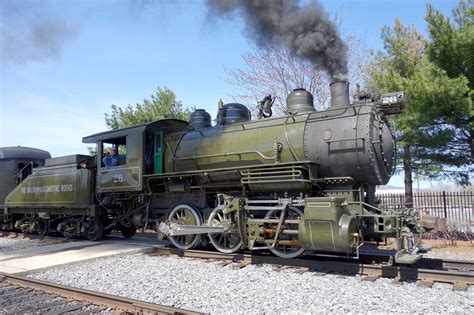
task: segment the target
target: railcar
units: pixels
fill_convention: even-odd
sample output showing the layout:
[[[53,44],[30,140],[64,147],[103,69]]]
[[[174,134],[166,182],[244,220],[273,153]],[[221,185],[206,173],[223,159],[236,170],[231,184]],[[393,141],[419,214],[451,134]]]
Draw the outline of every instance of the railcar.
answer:
[[[397,239],[398,251],[395,258],[397,263],[414,263],[420,257],[411,236],[420,232],[420,225],[435,229],[437,221],[434,217],[428,224],[421,222],[411,208],[396,211],[380,208],[375,200],[375,186],[387,183],[394,171],[395,147],[388,116],[400,112],[404,103],[404,93],[387,94],[379,101],[357,97],[352,105],[349,100],[348,81],[331,83],[331,108],[321,111],[314,110],[313,95],[303,89],[296,89],[288,96],[286,113],[278,117],[271,116],[271,98],[267,97],[260,107],[259,119],[253,121],[247,107],[239,103],[220,104],[214,126],[207,111],[199,109],[192,113],[189,121],[166,119],[139,126],[104,132],[84,137],[82,142],[98,146],[96,156],[72,156],[46,160],[46,165],[36,169],[5,198],[5,219],[15,226],[39,225],[43,233],[53,228],[68,236],[84,236],[94,240],[113,229],[120,230],[125,237],[132,237],[138,227],[155,229],[161,238],[168,238],[177,248],[186,249],[209,243],[221,252],[230,253],[242,250],[269,250],[276,255],[287,258],[297,257],[306,251],[335,255],[357,256],[359,248],[369,239],[392,236]],[[117,165],[107,166],[103,161],[111,146],[119,149],[124,158]]]
[[[6,197],[12,190],[32,173],[33,169],[44,165],[46,159],[51,158],[50,153],[41,149],[17,146],[18,147],[4,147],[0,148],[0,218],[3,217],[4,209],[4,202]],[[1,229],[4,224],[0,224]]]

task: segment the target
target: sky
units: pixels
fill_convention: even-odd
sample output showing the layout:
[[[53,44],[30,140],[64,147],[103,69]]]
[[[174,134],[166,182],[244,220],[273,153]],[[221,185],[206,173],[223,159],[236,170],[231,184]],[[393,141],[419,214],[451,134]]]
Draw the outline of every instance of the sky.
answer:
[[[104,114],[111,111],[111,105],[125,106],[139,102],[153,94],[157,87],[167,87],[174,91],[185,107],[205,108],[214,118],[219,98],[229,103],[235,87],[228,83],[230,69],[246,67],[241,56],[251,50],[252,42],[245,36],[243,21],[239,19],[217,19],[209,14],[203,2],[196,0],[140,0],[61,0],[1,0],[0,8],[0,147],[19,145],[46,149],[54,156],[88,153],[87,146],[82,143],[82,137],[106,130]],[[384,25],[392,25],[397,17],[405,24],[412,24],[425,33],[426,1],[410,0],[320,1],[327,13],[342,20],[340,32],[344,34],[350,33],[364,40],[367,47],[376,50],[384,48],[379,33]],[[457,1],[438,0],[429,2],[448,15],[456,5]],[[398,178],[390,184],[403,185]]]

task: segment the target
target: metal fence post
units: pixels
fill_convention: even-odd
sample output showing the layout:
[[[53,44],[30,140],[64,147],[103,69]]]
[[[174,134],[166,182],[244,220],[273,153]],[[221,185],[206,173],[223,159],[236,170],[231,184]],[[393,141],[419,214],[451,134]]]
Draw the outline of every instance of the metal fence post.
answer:
[[[445,218],[447,218],[447,202],[446,193],[444,190],[442,193],[443,201],[444,217]]]

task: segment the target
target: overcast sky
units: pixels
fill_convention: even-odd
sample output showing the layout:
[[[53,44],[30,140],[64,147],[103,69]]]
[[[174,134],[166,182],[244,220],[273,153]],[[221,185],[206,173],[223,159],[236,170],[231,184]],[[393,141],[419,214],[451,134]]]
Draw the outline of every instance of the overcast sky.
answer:
[[[230,101],[233,87],[226,82],[226,70],[243,66],[241,55],[250,50],[250,43],[243,33],[242,20],[214,20],[210,18],[202,1],[184,1],[74,0],[52,1],[0,0],[0,147],[21,145],[46,149],[54,156],[88,152],[81,137],[105,130],[104,113],[109,112],[111,104],[123,106],[140,102],[154,92],[158,86],[172,89],[185,106],[203,108],[215,115],[218,100]],[[368,48],[381,49],[380,30],[385,24],[392,25],[397,16],[405,24],[413,24],[424,32],[425,1],[409,0],[338,1],[322,1],[322,5],[330,15],[337,15],[343,19],[341,33],[350,32],[365,40]],[[440,10],[449,14],[458,1],[431,1]]]

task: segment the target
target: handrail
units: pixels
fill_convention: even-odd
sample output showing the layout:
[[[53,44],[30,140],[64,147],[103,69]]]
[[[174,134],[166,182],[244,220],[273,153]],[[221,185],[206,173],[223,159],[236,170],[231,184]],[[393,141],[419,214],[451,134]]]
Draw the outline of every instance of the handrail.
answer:
[[[213,154],[203,155],[192,156],[188,157],[183,157],[179,158],[173,156],[172,159],[177,161],[182,160],[190,160],[206,158],[224,156],[224,157],[232,155],[253,154],[251,153],[259,155],[262,159],[269,160],[274,160],[276,156],[265,156],[264,154],[259,151],[255,150],[250,150],[248,151],[241,151],[229,152]]]
[[[15,173],[15,175],[11,178],[16,179],[17,179],[19,174],[21,173],[23,176],[23,170],[26,168],[31,165],[32,169],[34,165],[32,161],[29,161],[22,169]],[[24,180],[22,177],[22,180],[20,182]]]

